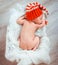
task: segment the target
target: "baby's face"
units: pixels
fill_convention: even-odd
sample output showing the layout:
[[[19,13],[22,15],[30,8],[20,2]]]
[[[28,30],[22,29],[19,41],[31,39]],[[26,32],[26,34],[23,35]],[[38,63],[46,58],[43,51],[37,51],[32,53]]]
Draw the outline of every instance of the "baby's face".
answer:
[[[40,16],[33,20],[35,24],[36,23],[37,24],[41,24],[43,19],[43,15]]]

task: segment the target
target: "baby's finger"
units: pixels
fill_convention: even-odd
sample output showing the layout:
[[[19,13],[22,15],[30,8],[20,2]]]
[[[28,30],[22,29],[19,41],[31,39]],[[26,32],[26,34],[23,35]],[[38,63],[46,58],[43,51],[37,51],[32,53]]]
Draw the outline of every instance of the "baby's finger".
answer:
[[[24,19],[24,15],[20,17],[17,19],[17,21],[22,20]]]

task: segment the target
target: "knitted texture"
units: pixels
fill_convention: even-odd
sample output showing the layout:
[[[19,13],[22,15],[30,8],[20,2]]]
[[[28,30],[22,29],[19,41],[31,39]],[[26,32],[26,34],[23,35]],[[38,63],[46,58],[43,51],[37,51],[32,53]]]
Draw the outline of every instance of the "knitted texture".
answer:
[[[46,11],[47,15],[48,13],[48,12],[45,7],[38,3],[39,2],[35,2],[33,3],[29,3],[26,7],[26,16],[27,20],[31,21],[43,14],[42,10],[43,12],[43,10]]]
[[[41,15],[42,15],[42,11],[38,8],[35,9],[31,11],[27,12],[26,11],[26,15],[27,19],[31,21],[32,20],[33,20]]]

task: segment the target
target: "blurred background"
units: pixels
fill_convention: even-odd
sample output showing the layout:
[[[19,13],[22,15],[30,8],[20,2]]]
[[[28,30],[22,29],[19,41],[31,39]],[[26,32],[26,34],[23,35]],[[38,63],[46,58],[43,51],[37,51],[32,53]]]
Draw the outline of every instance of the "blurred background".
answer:
[[[58,0],[30,0],[31,1],[38,1],[45,6],[46,6],[49,11],[49,14],[48,19],[49,23],[47,27],[47,34],[51,42],[51,52],[50,50],[51,63],[48,65],[58,65]],[[17,3],[24,5],[22,4],[25,3],[29,2],[29,0],[5,0],[0,0],[0,65],[16,65],[16,62],[11,62],[5,59],[4,54],[5,54],[5,50],[6,42],[5,44],[6,40],[6,34],[7,26],[9,22],[10,14],[10,12],[11,14],[10,9],[15,6],[16,2]],[[45,64],[44,63],[44,65],[45,65]],[[23,3],[22,3],[22,2],[23,2]]]

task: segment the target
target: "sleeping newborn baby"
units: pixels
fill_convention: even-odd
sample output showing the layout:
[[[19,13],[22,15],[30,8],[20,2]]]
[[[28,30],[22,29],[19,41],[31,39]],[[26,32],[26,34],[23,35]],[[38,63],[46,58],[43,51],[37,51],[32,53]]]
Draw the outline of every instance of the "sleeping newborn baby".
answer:
[[[20,48],[22,48],[23,50],[36,50],[38,47],[40,43],[40,37],[35,35],[35,33],[40,28],[44,27],[45,26],[45,21],[43,17],[44,14],[43,13],[42,10],[39,9],[39,7],[38,8],[35,8],[35,11],[39,11],[37,12],[39,14],[35,15],[35,16],[32,14],[32,15],[30,15],[30,12],[26,12],[27,13],[19,18],[18,18],[17,22],[19,24],[22,25],[22,29],[21,29],[21,32],[19,37],[18,40],[19,40],[19,46],[20,46]],[[34,10],[32,10],[32,13],[35,13]],[[32,17],[28,17],[28,15],[32,16]],[[32,4],[33,4],[33,3]],[[33,16],[32,15],[33,15]],[[34,16],[34,17],[33,16]],[[33,18],[32,18],[33,17]]]
[[[36,33],[37,29],[43,27],[45,24],[44,20],[41,20],[42,16],[39,17],[35,20],[32,22],[27,21],[29,20],[24,19],[24,16],[20,17],[17,21],[17,23],[22,25],[22,28],[21,33],[19,39],[20,43],[20,47],[23,49],[29,50],[33,49],[34,50],[38,47],[39,43],[39,37],[37,36],[35,36],[35,31]],[[37,22],[38,22],[38,23],[37,24]]]

